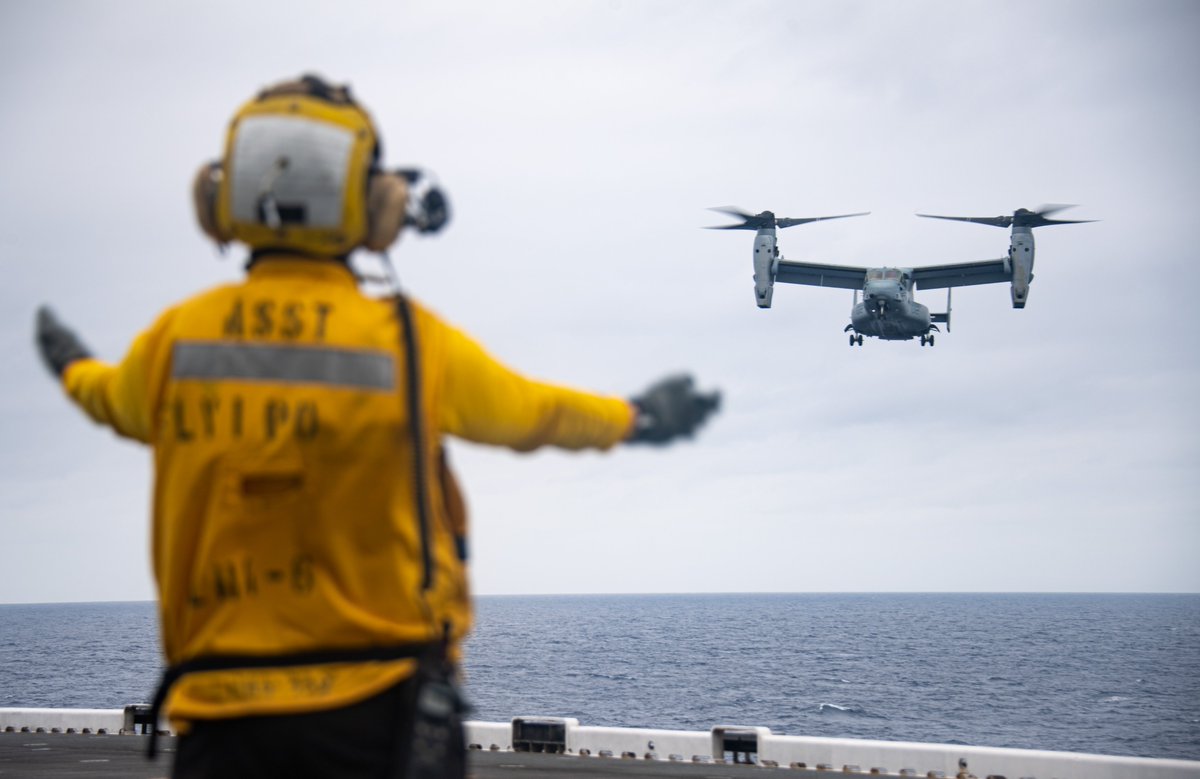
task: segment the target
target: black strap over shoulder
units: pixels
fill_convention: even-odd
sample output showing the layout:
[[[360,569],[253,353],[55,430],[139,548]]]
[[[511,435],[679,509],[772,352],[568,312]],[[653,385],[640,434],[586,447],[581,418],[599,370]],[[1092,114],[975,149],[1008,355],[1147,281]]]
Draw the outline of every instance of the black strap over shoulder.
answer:
[[[279,655],[217,655],[194,658],[169,667],[164,672],[154,696],[149,714],[153,723],[147,749],[147,757],[152,760],[157,754],[158,720],[168,693],[175,683],[187,674],[210,671],[281,668],[342,663],[375,662],[409,659],[419,659],[423,661],[442,662],[447,648],[443,642],[391,646],[379,646],[356,649],[319,650]]]
[[[414,322],[411,304],[403,294],[397,293],[395,298],[397,312],[403,332],[406,369],[406,399],[413,449],[414,465],[413,469],[415,496],[421,543],[423,571],[422,593],[431,589],[433,582],[433,570],[431,544],[430,512],[427,479],[428,467],[426,460],[424,421],[421,405],[421,380]]]

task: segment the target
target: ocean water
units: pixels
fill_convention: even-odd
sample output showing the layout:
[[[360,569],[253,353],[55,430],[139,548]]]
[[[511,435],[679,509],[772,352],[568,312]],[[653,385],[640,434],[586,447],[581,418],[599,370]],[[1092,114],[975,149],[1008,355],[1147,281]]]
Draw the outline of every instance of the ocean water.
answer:
[[[716,724],[758,725],[791,735],[918,741],[1200,759],[1200,595],[981,594],[741,594],[737,595],[545,596],[480,597],[476,630],[467,647],[466,673],[474,720],[503,721],[523,715],[576,717],[584,725],[706,730]],[[112,708],[148,699],[160,668],[154,609],[147,603],[0,606],[0,706]]]

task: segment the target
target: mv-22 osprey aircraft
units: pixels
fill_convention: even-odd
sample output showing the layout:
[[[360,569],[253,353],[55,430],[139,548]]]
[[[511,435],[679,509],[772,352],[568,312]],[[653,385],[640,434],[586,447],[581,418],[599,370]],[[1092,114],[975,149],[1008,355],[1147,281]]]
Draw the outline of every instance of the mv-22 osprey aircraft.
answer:
[[[887,340],[908,340],[919,336],[921,345],[934,346],[937,323],[944,323],[950,331],[951,287],[1010,282],[1013,308],[1024,308],[1027,299],[1034,260],[1033,227],[1088,222],[1095,220],[1055,220],[1046,217],[1071,206],[1050,204],[1036,211],[1020,208],[1010,216],[984,217],[962,217],[921,214],[917,216],[1012,228],[1008,255],[999,259],[912,268],[858,267],[787,261],[781,257],[777,246],[776,229],[819,221],[866,215],[862,213],[806,218],[782,218],[767,210],[753,216],[731,206],[712,209],[744,220],[739,224],[713,227],[709,229],[757,230],[753,256],[756,299],[759,308],[771,307],[774,282],[780,282],[851,289],[855,291],[850,325],[845,326],[851,346],[862,345],[864,335]],[[917,289],[947,289],[946,312],[931,314],[927,307],[915,301],[912,293]],[[857,300],[860,289],[864,300]]]

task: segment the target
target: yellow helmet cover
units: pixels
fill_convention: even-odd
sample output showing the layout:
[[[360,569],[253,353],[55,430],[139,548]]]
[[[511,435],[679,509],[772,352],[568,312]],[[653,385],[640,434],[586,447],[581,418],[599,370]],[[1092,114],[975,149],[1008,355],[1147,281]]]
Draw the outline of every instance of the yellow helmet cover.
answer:
[[[304,82],[291,82],[265,91],[242,107],[232,119],[227,135],[221,182],[217,193],[216,218],[221,232],[256,249],[277,248],[324,256],[342,256],[363,243],[367,233],[367,177],[377,154],[377,135],[369,115],[340,88],[314,95]]]

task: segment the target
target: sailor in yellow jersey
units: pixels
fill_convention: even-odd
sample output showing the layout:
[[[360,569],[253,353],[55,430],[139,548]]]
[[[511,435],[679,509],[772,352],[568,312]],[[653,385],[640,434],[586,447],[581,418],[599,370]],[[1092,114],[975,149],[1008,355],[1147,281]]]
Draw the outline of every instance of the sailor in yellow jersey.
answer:
[[[390,777],[462,776],[464,762],[452,666],[471,619],[466,571],[464,506],[441,449],[444,435],[521,450],[547,446],[606,449],[624,441],[663,443],[692,433],[717,406],[718,396],[697,393],[687,378],[665,379],[631,402],[527,379],[494,360],[476,341],[407,297],[376,299],[362,293],[346,260],[356,248],[383,251],[406,226],[433,232],[447,220],[446,201],[435,188],[416,196],[413,175],[382,171],[377,130],[347,89],[308,76],[266,89],[239,110],[229,127],[223,159],[200,169],[193,192],[201,228],[218,243],[239,242],[251,248],[247,279],[201,293],[164,311],[116,366],[99,360],[45,307],[38,314],[37,339],[44,358],[73,400],[94,420],[154,448],[152,553],[167,672],[162,689],[166,712],[182,733],[174,769],[175,777],[287,776]]]

